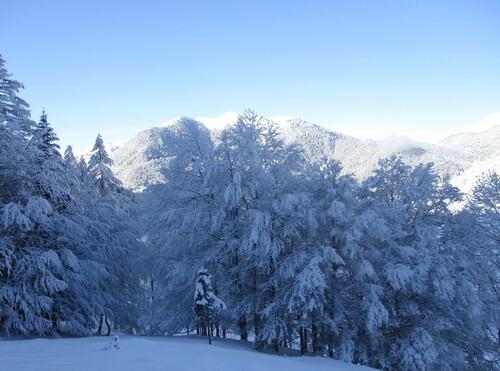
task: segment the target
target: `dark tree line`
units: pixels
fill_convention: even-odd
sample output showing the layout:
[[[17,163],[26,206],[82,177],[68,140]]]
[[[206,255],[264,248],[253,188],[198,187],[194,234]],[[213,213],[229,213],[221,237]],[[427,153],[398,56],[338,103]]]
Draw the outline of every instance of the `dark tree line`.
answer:
[[[137,325],[137,299],[139,284],[132,264],[138,251],[136,224],[132,223],[133,195],[122,187],[109,168],[110,161],[99,135],[89,165],[82,160],[78,163],[69,147],[62,158],[59,152],[58,139],[48,121],[47,113],[43,112],[38,123],[31,120],[28,104],[16,95],[23,86],[10,78],[0,57],[0,209],[1,213],[0,234],[0,325],[6,333],[70,334],[85,335],[94,331],[100,319],[110,319],[115,326],[130,330]]]

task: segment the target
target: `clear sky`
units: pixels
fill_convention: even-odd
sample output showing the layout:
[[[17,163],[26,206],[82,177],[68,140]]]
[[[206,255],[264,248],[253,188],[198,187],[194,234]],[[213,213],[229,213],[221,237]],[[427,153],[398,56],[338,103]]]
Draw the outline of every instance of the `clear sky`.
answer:
[[[353,0],[349,1],[321,0],[119,0],[0,0],[0,51],[11,74],[26,86],[21,95],[31,105],[33,117],[37,120],[44,106],[63,145],[91,146],[99,130],[106,140],[125,140],[139,130],[156,126],[176,116],[212,117],[249,108],[265,116],[288,115],[303,118],[334,130],[366,137],[378,137],[393,134],[433,140],[446,134],[468,129],[489,115],[500,112],[500,0]]]

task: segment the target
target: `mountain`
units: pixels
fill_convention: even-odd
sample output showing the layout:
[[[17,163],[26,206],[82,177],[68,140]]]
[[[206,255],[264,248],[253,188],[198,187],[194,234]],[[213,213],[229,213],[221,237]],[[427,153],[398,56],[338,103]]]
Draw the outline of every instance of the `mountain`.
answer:
[[[478,133],[461,133],[450,136],[437,143],[442,148],[448,149],[459,155],[454,160],[458,162],[461,161],[467,163],[462,172],[456,175],[453,180],[454,184],[465,191],[469,191],[473,186],[478,176],[490,170],[494,170],[500,173],[500,124]]]
[[[201,123],[193,119],[185,117],[180,117],[164,124],[160,127],[153,128],[142,131],[137,134],[117,151],[113,157],[115,174],[126,186],[136,190],[141,190],[150,185],[166,182],[166,176],[165,172],[171,160],[181,153],[196,150],[196,146],[200,143],[204,145],[211,145],[211,136],[207,128]]]
[[[360,139],[329,130],[310,122],[290,117],[276,117],[270,119],[276,122],[284,139],[287,144],[296,144],[301,147],[307,160],[316,163],[324,157],[333,157],[341,162],[344,173],[351,173],[360,181],[371,175],[379,160],[393,154],[399,155],[408,163],[414,165],[421,163],[434,162],[436,171],[442,174],[448,174],[456,185],[468,192],[477,176],[489,168],[500,172],[500,125],[480,133],[462,133],[450,136],[436,144],[420,143],[405,137],[393,137],[378,141]],[[193,150],[199,145],[211,145],[222,129],[236,122],[238,114],[230,112],[216,119],[204,118],[194,119],[183,117],[171,120],[158,127],[142,131],[118,149],[114,155],[115,164],[114,169],[117,176],[129,187],[139,191],[150,185],[166,181],[166,170],[170,161],[178,155]]]
[[[464,163],[449,160],[454,157],[454,149],[443,149],[433,145],[416,142],[404,137],[393,137],[378,141],[360,139],[328,130],[320,126],[298,119],[288,119],[278,123],[286,142],[290,144],[294,143],[303,148],[306,158],[312,162],[317,162],[323,157],[331,157],[341,161],[344,173],[352,173],[357,179],[362,180],[369,176],[376,167],[379,159],[395,154],[402,156],[407,163],[415,165],[419,163],[434,162],[437,170],[441,173],[456,174],[463,170]]]
[[[478,133],[461,133],[455,134],[441,140],[438,145],[442,147],[452,149],[458,151],[472,161],[481,161],[490,159],[500,153],[500,125],[499,125]]]

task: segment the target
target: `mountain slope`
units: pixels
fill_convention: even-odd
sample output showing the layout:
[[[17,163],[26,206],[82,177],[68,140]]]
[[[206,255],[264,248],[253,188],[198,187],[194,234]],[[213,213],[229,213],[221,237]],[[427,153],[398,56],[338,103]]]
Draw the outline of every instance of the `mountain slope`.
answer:
[[[171,160],[181,152],[197,151],[198,144],[211,145],[210,132],[198,121],[185,117],[181,117],[164,126],[145,130],[136,135],[116,152],[114,158],[114,170],[116,175],[126,186],[135,190],[140,190],[150,185],[167,182],[165,171]]]
[[[344,173],[351,173],[360,181],[371,175],[379,160],[393,154],[399,155],[408,163],[414,165],[421,163],[433,162],[439,174],[447,174],[455,179],[454,183],[465,190],[469,189],[476,176],[487,169],[500,170],[500,125],[481,133],[464,133],[451,136],[434,145],[412,141],[408,138],[394,137],[380,141],[364,140],[328,130],[318,125],[299,119],[288,117],[278,117],[273,119],[277,124],[286,144],[296,144],[303,149],[306,159],[315,164],[325,157],[330,157],[338,160],[342,163]],[[173,119],[160,127],[141,131],[115,153],[115,172],[125,185],[139,191],[150,185],[167,181],[165,170],[172,159],[179,154],[199,150],[199,146],[210,146],[223,128],[233,124],[237,114],[229,113],[217,119],[200,118],[196,120],[184,117]]]
[[[500,124],[478,133],[460,133],[445,138],[437,143],[440,147],[452,150],[456,154],[455,161],[464,161],[468,164],[453,180],[455,185],[465,191],[469,191],[473,186],[478,176],[488,171],[493,170],[500,172]]]
[[[395,154],[401,155],[407,163],[415,165],[421,163],[434,162],[438,173],[459,174],[467,164],[456,160],[456,150],[452,148],[440,148],[434,145],[415,142],[407,138],[395,137],[380,141],[364,140],[331,131],[314,124],[298,119],[290,119],[278,123],[286,142],[298,144],[304,151],[306,158],[313,163],[319,161],[323,157],[331,157],[341,161],[344,173],[353,173],[360,181],[369,176],[376,167],[379,159]]]

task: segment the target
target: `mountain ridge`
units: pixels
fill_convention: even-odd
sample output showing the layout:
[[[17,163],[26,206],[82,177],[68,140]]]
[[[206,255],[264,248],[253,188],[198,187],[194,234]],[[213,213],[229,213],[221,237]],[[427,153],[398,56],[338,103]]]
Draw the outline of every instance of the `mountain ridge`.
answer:
[[[378,160],[393,154],[400,155],[407,163],[414,165],[421,163],[433,162],[438,173],[442,175],[449,175],[452,179],[453,184],[465,191],[470,190],[477,176],[488,169],[500,171],[500,144],[500,124],[481,133],[457,133],[443,139],[435,144],[419,142],[406,137],[392,137],[380,140],[361,139],[325,128],[317,124],[301,119],[284,116],[269,119],[276,123],[279,131],[287,145],[295,144],[303,149],[305,158],[315,164],[324,157],[330,157],[338,160],[342,163],[344,173],[351,173],[360,181],[370,176],[377,165]],[[216,119],[180,117],[170,120],[159,126],[141,131],[114,152],[114,171],[126,186],[139,191],[150,185],[165,182],[165,169],[172,158],[184,149],[189,148],[189,141],[195,139],[207,145],[214,142],[222,129],[236,122],[237,113],[230,112]]]

